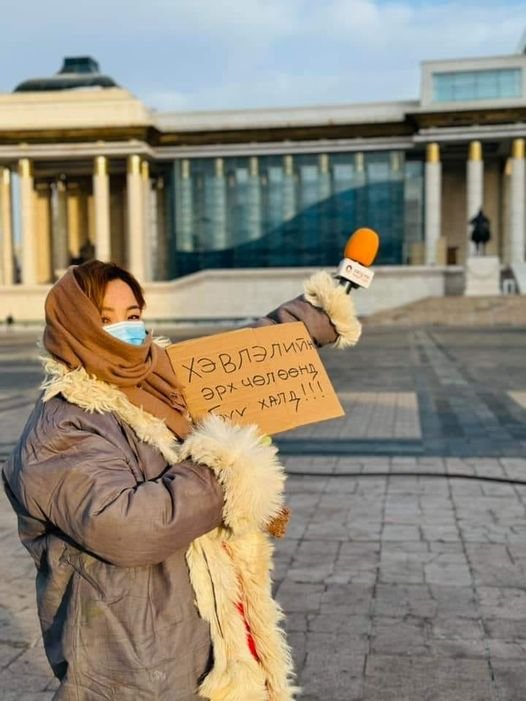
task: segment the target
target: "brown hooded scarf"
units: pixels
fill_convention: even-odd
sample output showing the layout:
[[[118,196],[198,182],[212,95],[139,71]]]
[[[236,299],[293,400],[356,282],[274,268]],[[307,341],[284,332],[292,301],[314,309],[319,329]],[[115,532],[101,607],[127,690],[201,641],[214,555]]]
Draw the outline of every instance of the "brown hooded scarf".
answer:
[[[150,332],[142,345],[135,346],[115,338],[104,330],[98,309],[82,290],[75,277],[74,267],[70,267],[51,289],[45,301],[45,315],[46,323],[43,339],[44,347],[52,356],[72,369],[82,367],[96,378],[119,388],[133,404],[164,420],[169,428],[182,440],[187,436],[191,427],[181,390],[166,351],[154,342]]]

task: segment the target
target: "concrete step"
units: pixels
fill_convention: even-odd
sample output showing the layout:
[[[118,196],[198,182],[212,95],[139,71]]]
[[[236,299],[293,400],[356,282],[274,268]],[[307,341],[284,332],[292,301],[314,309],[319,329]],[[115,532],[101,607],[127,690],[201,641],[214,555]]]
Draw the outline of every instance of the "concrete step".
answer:
[[[391,325],[410,326],[526,326],[526,295],[504,295],[491,297],[429,297],[407,305],[375,313],[362,320],[364,324],[370,326],[387,326]]]

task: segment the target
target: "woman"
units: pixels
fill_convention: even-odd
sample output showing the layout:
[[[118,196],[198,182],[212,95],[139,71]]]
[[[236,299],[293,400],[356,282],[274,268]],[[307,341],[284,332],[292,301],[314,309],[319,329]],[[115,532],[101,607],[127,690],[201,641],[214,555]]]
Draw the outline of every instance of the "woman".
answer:
[[[20,538],[36,562],[37,603],[46,654],[60,685],[54,698],[63,701],[198,701],[286,701],[295,695],[289,650],[278,624],[282,614],[270,595],[270,543],[266,533],[283,508],[283,472],[273,447],[265,443],[255,427],[240,427],[213,416],[193,427],[166,352],[146,331],[142,319],[145,302],[140,285],[129,273],[113,264],[92,261],[69,269],[50,291],[45,304],[46,320],[43,343],[48,354],[43,360],[46,376],[42,393],[3,472],[5,489],[18,516]],[[345,294],[322,272],[307,282],[305,294],[258,321],[256,326],[303,320],[317,344],[351,345],[358,340],[360,329]]]

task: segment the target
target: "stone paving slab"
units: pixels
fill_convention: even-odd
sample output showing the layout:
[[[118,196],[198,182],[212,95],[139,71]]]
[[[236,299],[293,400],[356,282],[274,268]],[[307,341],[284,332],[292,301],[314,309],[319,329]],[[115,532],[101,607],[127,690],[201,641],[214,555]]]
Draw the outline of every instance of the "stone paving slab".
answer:
[[[361,439],[421,439],[418,399],[415,392],[353,392],[343,391],[338,393],[346,416],[326,422],[309,425],[281,435],[291,435],[297,440],[308,438],[340,439],[344,438],[348,440]]]
[[[283,577],[277,595],[291,614],[287,622],[293,636],[306,699],[418,700],[425,699],[524,699],[522,688],[526,685],[526,596],[520,584],[526,576],[525,545],[515,539],[515,530],[524,526],[526,488],[514,486],[497,494],[486,494],[478,483],[444,479],[440,481],[410,476],[385,478],[289,477],[290,502],[296,518],[307,519],[307,527],[283,548],[278,547],[279,576]],[[509,464],[486,460],[484,467],[498,473],[509,468]],[[499,527],[498,537],[507,544],[492,543],[492,530],[486,526]],[[399,469],[400,460],[384,465],[384,471]],[[406,461],[406,470],[418,469],[418,461]],[[320,534],[317,524],[332,524]],[[328,474],[334,474],[335,464],[328,463]],[[288,468],[297,471],[299,458]]]
[[[288,455],[310,453],[348,455],[425,455],[431,457],[519,457],[526,454],[526,367],[524,360],[526,329],[500,329],[495,330],[459,329],[368,329],[356,348],[343,352],[322,348],[321,355],[347,412],[346,417],[279,434],[279,443]],[[32,399],[41,378],[36,345],[37,331],[24,334],[0,334],[0,392]],[[16,429],[24,420],[31,406],[9,407],[0,401],[0,419]],[[17,432],[6,430],[0,437],[0,455],[5,453]],[[174,329],[171,335],[176,339],[181,336],[181,330]]]
[[[404,477],[337,477],[337,461],[328,459],[326,477],[290,476],[287,490],[294,516],[287,537],[276,546],[275,590],[287,614],[287,625],[305,700],[378,701],[398,699],[523,701],[526,675],[526,539],[516,535],[526,529],[526,487],[515,486],[489,495],[478,482],[447,479],[437,480],[409,473],[419,468],[418,461],[406,460]],[[14,518],[3,496],[0,503],[0,554],[9,567],[0,584],[0,681],[1,697],[18,701],[52,698],[52,681],[41,649],[34,605],[33,564],[18,542]],[[503,473],[511,468],[509,461],[485,460],[484,469]],[[385,473],[400,468],[401,460],[390,459],[383,466]],[[363,457],[359,464],[371,468],[371,461]],[[323,470],[323,459],[314,460],[319,471]],[[298,458],[287,468],[298,470]]]
[[[351,355],[323,355],[345,403],[363,413],[373,401],[385,401],[377,423],[362,421],[363,431],[392,432],[396,405],[418,419],[425,454],[403,454],[404,438],[374,436],[370,441],[399,447],[391,454],[291,455],[284,458],[289,474],[287,492],[293,515],[286,539],[276,542],[274,589],[287,614],[288,632],[305,701],[525,701],[526,677],[526,486],[486,480],[526,480],[525,408],[510,394],[526,387],[523,332],[416,331],[372,331]],[[34,565],[17,540],[15,520],[4,497],[0,498],[0,701],[51,701],[55,687],[42,652],[34,601]],[[15,441],[36,394],[40,370],[12,338],[5,349],[0,338],[0,453]],[[325,422],[326,439],[336,441]],[[463,450],[470,444],[476,447],[476,455]],[[312,442],[323,445],[321,432]]]

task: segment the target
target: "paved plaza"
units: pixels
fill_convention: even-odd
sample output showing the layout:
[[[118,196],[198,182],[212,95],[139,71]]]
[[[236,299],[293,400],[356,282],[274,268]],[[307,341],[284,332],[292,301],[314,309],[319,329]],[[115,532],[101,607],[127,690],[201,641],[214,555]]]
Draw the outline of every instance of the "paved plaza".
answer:
[[[287,625],[305,701],[526,701],[526,329],[433,329],[367,328],[357,349],[343,352],[324,350],[322,356],[346,410],[346,417],[280,435],[279,442],[288,472],[288,499],[293,515],[286,539],[277,542],[274,578],[277,596],[287,613]],[[55,687],[41,650],[33,594],[34,565],[17,540],[15,522],[4,497],[0,497],[0,701],[49,701]],[[0,455],[6,455],[17,436],[34,400],[40,376],[32,334],[0,331]]]

